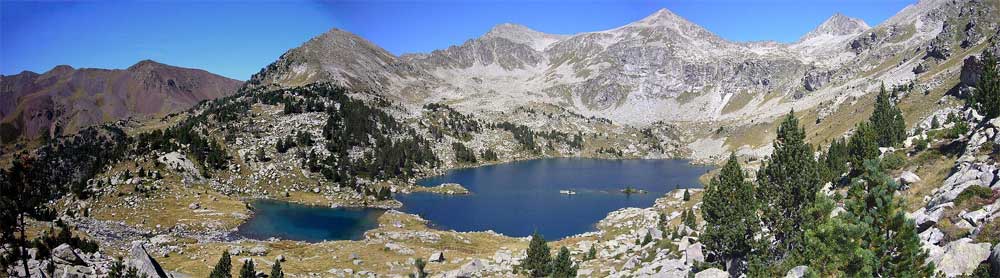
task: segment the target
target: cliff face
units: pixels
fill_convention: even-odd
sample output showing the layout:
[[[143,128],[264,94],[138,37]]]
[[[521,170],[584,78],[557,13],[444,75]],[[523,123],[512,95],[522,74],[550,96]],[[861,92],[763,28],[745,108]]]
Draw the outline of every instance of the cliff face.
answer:
[[[203,100],[217,98],[233,94],[242,82],[213,74],[203,70],[176,67],[145,60],[123,70],[91,69],[76,69],[63,65],[41,74],[29,72],[0,77],[0,138],[5,144],[19,138],[28,139],[38,138],[47,132],[51,135],[68,134],[91,125],[133,117],[154,116],[184,110]]]

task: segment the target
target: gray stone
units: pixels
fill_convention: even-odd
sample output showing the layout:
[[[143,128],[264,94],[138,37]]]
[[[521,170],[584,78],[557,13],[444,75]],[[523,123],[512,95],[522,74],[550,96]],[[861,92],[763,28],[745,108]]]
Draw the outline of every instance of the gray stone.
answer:
[[[287,260],[286,259],[284,255],[278,255],[275,260],[279,262],[283,262]]]
[[[138,269],[138,272],[152,278],[164,278],[168,277],[162,267],[149,255],[147,251],[141,243],[135,243],[130,252],[130,256],[128,263],[132,266]]]
[[[55,248],[51,252],[52,256],[55,261],[63,264],[74,265],[79,265],[85,263],[73,249],[72,247],[64,243]]]
[[[972,239],[968,238],[964,238],[948,243],[944,248],[943,252],[931,254],[929,261],[934,263],[938,270],[947,276],[952,277],[971,274],[977,268],[979,264],[987,260],[990,255],[990,250],[991,244],[987,243],[972,243]]]
[[[920,233],[919,236],[921,239],[923,241],[930,244],[937,244],[943,239],[944,235],[939,229],[935,228],[930,228]]]
[[[261,245],[257,245],[249,249],[248,253],[252,256],[263,256],[267,254],[268,250],[265,246]]]
[[[478,259],[473,259],[464,265],[460,268],[451,272],[445,273],[444,277],[453,278],[464,278],[479,277],[475,274],[485,268],[483,263]]]
[[[192,210],[196,210],[200,208],[200,203],[194,202],[190,204],[189,204],[188,208]]]
[[[785,278],[803,278],[808,270],[808,266],[801,265],[793,268],[789,270],[786,274]]]
[[[900,174],[899,180],[904,183],[907,184],[912,184],[920,181],[921,179],[919,176],[914,173],[910,171],[905,171]]]
[[[728,273],[722,270],[715,268],[710,268],[699,272],[695,274],[694,278],[727,278],[729,277]]]
[[[429,257],[428,261],[430,262],[434,262],[438,263],[446,261],[445,260],[445,256],[444,258],[443,252],[435,252]]]
[[[1000,277],[1000,244],[999,244],[993,248],[990,259],[989,260],[992,267],[992,277]]]
[[[704,246],[700,243],[696,243],[691,245],[686,249],[684,254],[685,256],[686,264],[690,266],[690,265],[694,265],[695,262],[704,262],[705,258],[702,248]]]

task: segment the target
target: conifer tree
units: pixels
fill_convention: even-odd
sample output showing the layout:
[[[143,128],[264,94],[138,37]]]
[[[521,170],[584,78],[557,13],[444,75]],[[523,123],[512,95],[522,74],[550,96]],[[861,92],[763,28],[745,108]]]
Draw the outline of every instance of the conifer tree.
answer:
[[[872,127],[876,130],[877,136],[878,146],[883,147],[891,147],[902,143],[906,137],[906,126],[900,110],[892,101],[883,84],[878,95],[877,94],[874,111],[869,120]]]
[[[278,262],[277,259],[272,267],[269,278],[284,278],[284,274],[279,260]]]
[[[681,219],[682,223],[682,224],[688,227],[693,229],[696,228],[697,223],[696,222],[696,217],[694,214],[693,210],[689,209],[682,211]]]
[[[597,253],[596,246],[595,244],[591,244],[590,248],[588,251],[586,258],[586,260],[591,260],[596,258]]]
[[[867,225],[866,234],[860,237],[863,250],[872,250],[874,260],[870,262],[873,275],[877,277],[930,277],[934,272],[934,264],[925,264],[928,255],[921,247],[921,243],[913,220],[907,219],[902,201],[893,197],[898,185],[888,176],[880,171],[880,167],[876,160],[869,160],[865,162],[864,174],[855,181],[848,193],[848,201],[845,206],[849,216],[856,223],[862,223]]]
[[[560,248],[560,249],[553,263],[551,277],[554,278],[569,278],[576,277],[577,273],[576,267],[574,267],[570,257],[570,253],[568,249],[564,246]]]
[[[854,133],[849,140],[848,145],[848,152],[850,156],[850,160],[852,169],[859,171],[863,169],[863,162],[872,159],[877,159],[880,153],[877,142],[876,132],[869,123],[859,123],[856,128]]]
[[[428,276],[428,273],[425,271],[426,263],[423,259],[419,258],[417,258],[414,263],[414,267],[416,268],[416,272],[412,275],[410,275],[410,277],[419,278],[424,278]]]
[[[690,199],[690,194],[688,189],[685,189],[684,191],[682,200],[685,201],[689,201]]]
[[[232,278],[231,271],[231,267],[232,267],[230,255],[227,249],[223,253],[219,260],[215,266],[209,277],[212,278]]]
[[[778,127],[777,136],[773,143],[774,149],[771,159],[762,166],[757,175],[758,186],[757,197],[765,203],[760,206],[762,213],[762,222],[770,233],[770,237],[776,244],[771,245],[773,254],[779,258],[784,256],[786,252],[797,247],[801,236],[804,219],[804,210],[812,205],[816,193],[822,184],[819,174],[818,165],[813,156],[813,147],[805,141],[806,136],[792,110]]]
[[[247,259],[242,266],[240,272],[239,278],[254,278],[256,277],[256,273],[254,268],[254,264],[252,259]]]
[[[640,245],[644,246],[645,245],[649,243],[653,240],[651,235],[652,234],[647,232],[645,236],[644,236],[642,241]]]
[[[846,142],[842,139],[834,139],[824,156],[823,164],[824,164],[827,171],[826,176],[822,177],[824,181],[833,181],[843,174],[848,172],[850,168],[848,164],[849,160],[849,154]]]
[[[702,235],[702,239],[707,249],[714,253],[721,258],[730,274],[738,276],[743,271],[737,263],[745,259],[751,251],[755,232],[758,228],[759,220],[757,216],[755,197],[752,184],[746,180],[744,172],[733,153],[717,177],[712,179],[704,194],[701,212],[706,224],[705,231]]]
[[[550,250],[543,236],[536,231],[535,231],[530,240],[526,256],[522,261],[520,265],[524,269],[529,271],[529,274],[533,277],[543,277],[549,274],[549,268],[551,259]]]
[[[970,105],[976,109],[981,114],[985,117],[984,120],[989,120],[1000,116],[1000,76],[998,76],[997,60],[990,51],[984,51],[982,72],[979,80],[976,86],[976,89],[969,99]]]

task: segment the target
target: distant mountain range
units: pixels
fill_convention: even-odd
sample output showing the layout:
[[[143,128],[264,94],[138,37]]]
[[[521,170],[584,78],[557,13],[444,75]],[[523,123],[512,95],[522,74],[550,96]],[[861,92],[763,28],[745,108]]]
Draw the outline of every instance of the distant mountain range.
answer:
[[[888,86],[908,84],[915,80],[934,85],[957,79],[957,69],[962,63],[946,63],[953,59],[960,60],[973,48],[983,45],[998,32],[995,5],[985,2],[956,3],[940,0],[925,0],[909,6],[876,27],[838,13],[794,43],[729,41],[665,9],[638,21],[614,29],[569,35],[546,34],[515,24],[500,24],[484,35],[464,43],[428,53],[395,56],[367,40],[343,30],[333,29],[290,51],[247,81],[249,86],[289,87],[324,81],[380,92],[417,108],[426,103],[446,101],[464,112],[489,111],[509,111],[529,103],[550,103],[578,113],[643,127],[657,121],[694,123],[713,122],[747,123],[785,113],[791,109],[829,109],[818,106],[840,103],[876,91],[882,82]],[[945,67],[925,77],[923,71],[939,65]]]
[[[233,94],[242,85],[241,81],[220,76],[203,70],[177,67],[163,64],[145,59],[126,69],[95,69],[89,68],[77,69],[64,65],[58,66],[47,72],[40,74],[28,71],[8,76],[0,76],[0,138],[5,144],[20,139],[36,139],[47,133],[52,136],[71,133],[91,125],[133,117],[143,117],[163,115],[184,110],[203,100],[217,98]]]

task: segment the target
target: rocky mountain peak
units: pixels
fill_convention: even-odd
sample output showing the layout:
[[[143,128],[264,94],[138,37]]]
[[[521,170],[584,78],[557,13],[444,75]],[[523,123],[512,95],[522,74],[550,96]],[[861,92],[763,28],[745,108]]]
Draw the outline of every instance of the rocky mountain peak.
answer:
[[[141,71],[151,71],[160,68],[169,66],[164,64],[148,59],[137,62],[136,64],[135,64],[127,68],[128,71],[138,72]]]
[[[838,12],[833,15],[823,22],[815,29],[811,31],[801,38],[801,41],[826,35],[836,36],[840,36],[856,34],[865,31],[871,27],[861,19],[846,16]]]
[[[485,34],[482,38],[501,38],[509,40],[516,43],[527,45],[538,51],[543,51],[547,46],[564,38],[566,36],[548,34],[534,30],[522,25],[510,23],[503,23],[493,27],[490,31]]]

